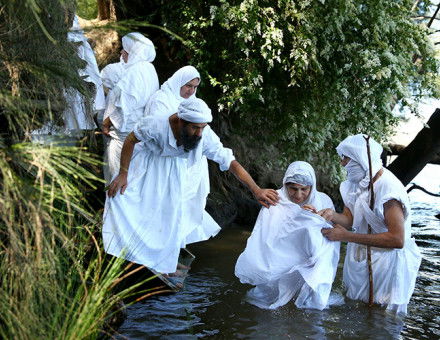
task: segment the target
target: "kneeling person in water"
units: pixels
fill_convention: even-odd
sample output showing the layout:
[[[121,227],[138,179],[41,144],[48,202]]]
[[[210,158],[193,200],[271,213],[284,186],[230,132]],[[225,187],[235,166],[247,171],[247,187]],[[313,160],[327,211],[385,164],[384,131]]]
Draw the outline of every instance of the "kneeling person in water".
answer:
[[[235,268],[235,274],[241,282],[257,286],[248,292],[247,301],[261,308],[274,309],[284,305],[294,298],[297,308],[312,308],[322,310],[327,306],[339,259],[339,243],[330,242],[321,235],[321,228],[332,227],[324,219],[308,210],[321,210],[327,208],[334,208],[333,202],[327,195],[316,190],[316,180],[315,173],[311,165],[307,162],[297,161],[289,165],[283,180],[283,187],[278,192],[280,199],[278,204],[269,208],[261,210],[252,233],[247,242],[246,248],[239,258]]]

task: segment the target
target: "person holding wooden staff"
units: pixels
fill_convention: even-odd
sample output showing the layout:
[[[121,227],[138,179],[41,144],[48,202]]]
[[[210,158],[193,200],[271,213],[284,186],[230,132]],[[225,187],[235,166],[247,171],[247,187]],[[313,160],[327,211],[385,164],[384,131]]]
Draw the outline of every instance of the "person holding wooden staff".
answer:
[[[343,272],[343,280],[347,290],[347,297],[366,302],[370,301],[384,306],[391,312],[405,314],[407,310],[407,305],[413,292],[417,275],[421,260],[420,251],[411,235],[411,210],[408,196],[402,183],[389,171],[382,167],[381,158],[382,146],[369,137],[369,150],[367,150],[367,138],[361,134],[348,137],[341,142],[336,149],[347,172],[347,180],[341,183],[340,190],[344,203],[343,213],[337,213],[331,209],[324,209],[317,213],[335,224],[332,229],[322,229],[322,234],[331,241],[343,241],[348,242]],[[367,248],[371,249],[371,264],[368,263]],[[370,180],[370,171],[374,191],[369,190]],[[369,267],[371,267],[372,282],[369,282]],[[373,191],[374,197],[374,202],[370,199]],[[372,233],[367,233],[370,226]]]

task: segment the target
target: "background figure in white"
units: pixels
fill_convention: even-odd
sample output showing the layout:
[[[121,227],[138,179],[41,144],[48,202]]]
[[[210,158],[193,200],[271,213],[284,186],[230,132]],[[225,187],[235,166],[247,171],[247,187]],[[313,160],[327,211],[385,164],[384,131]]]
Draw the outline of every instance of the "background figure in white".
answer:
[[[76,45],[79,57],[86,62],[86,67],[79,70],[79,74],[85,81],[94,85],[95,90],[95,94],[93,102],[92,113],[86,106],[86,102],[84,96],[77,90],[73,88],[68,88],[64,90],[67,104],[68,105],[64,113],[64,122],[67,130],[89,130],[97,128],[92,118],[95,113],[100,114],[105,108],[105,96],[99,71],[94,53],[84,33],[79,24],[78,18],[75,14],[73,21],[73,25],[68,33],[68,40]]]
[[[272,206],[268,209],[261,209],[252,233],[247,242],[247,246],[236,262],[235,273],[242,283],[246,283],[257,286],[248,292],[247,301],[261,308],[274,309],[284,305],[294,298],[297,308],[312,308],[321,310],[327,307],[332,286],[335,276],[339,259],[339,243],[326,240],[321,233],[321,228],[327,228],[332,227],[323,218],[309,210],[329,208],[333,209],[333,202],[326,194],[317,191],[315,172],[309,163],[301,161],[290,163],[283,180],[283,187],[278,192],[280,199],[276,206]]]
[[[362,134],[347,137],[336,149],[341,159],[341,164],[347,169],[347,180],[341,183],[340,190],[345,206],[342,214],[338,214],[331,209],[322,210],[318,214],[337,224],[331,229],[323,229],[322,233],[330,240],[343,241],[348,242],[344,265],[343,278],[347,291],[347,296],[352,299],[368,302],[369,298],[369,280],[366,245],[371,246],[374,298],[374,302],[386,306],[389,311],[406,314],[407,305],[413,292],[418,270],[421,260],[421,254],[414,240],[411,236],[411,209],[407,193],[401,182],[389,171],[382,167],[381,156],[382,148],[377,142],[370,138],[370,144],[375,200],[373,210],[369,206],[370,193],[368,189],[369,181],[369,170],[368,157],[365,138]],[[368,235],[368,223],[372,229],[372,233]],[[353,232],[346,230],[352,228]]]
[[[117,83],[109,93],[107,100],[107,106],[104,115],[102,130],[103,134],[109,137],[106,147],[104,157],[104,176],[108,184],[119,171],[120,157],[122,146],[126,137],[134,128],[134,127],[144,115],[145,107],[151,95],[159,88],[159,84],[157,74],[152,62],[155,58],[156,54],[153,43],[147,38],[140,33],[134,32],[126,35],[122,38],[122,44],[123,48],[121,54],[125,62],[123,75]]]
[[[109,92],[113,89],[120,79],[124,73],[125,63],[122,56],[120,58],[120,62],[108,64],[101,70],[100,75],[104,87],[104,91],[107,96],[106,99],[106,108],[108,103],[108,96]],[[97,118],[98,123],[102,126],[104,114],[104,111],[101,111]]]
[[[188,171],[188,176],[190,185],[185,189],[186,194],[187,206],[185,213],[188,219],[191,219],[194,226],[193,232],[188,235],[186,243],[192,243],[207,239],[211,236],[216,235],[220,230],[219,226],[205,210],[206,200],[210,190],[209,174],[207,158],[204,155],[201,160],[193,165]],[[201,79],[199,72],[192,66],[187,65],[181,68],[174,73],[167,81],[163,83],[160,89],[151,96],[145,110],[146,115],[169,117],[177,112],[179,106],[182,101],[194,99],[198,86],[200,85]],[[201,201],[199,197],[205,198]]]
[[[148,116],[143,118],[126,139],[122,151],[119,175],[110,184],[104,212],[103,241],[106,252],[153,269],[161,273],[175,273],[180,249],[186,246],[187,237],[195,229],[186,212],[188,205],[185,190],[191,185],[188,170],[205,155],[217,163],[222,171],[230,170],[248,188],[262,205],[276,204],[278,196],[275,190],[260,188],[241,165],[235,159],[231,150],[224,147],[218,137],[207,124],[212,120],[211,109],[200,99],[196,99],[182,102],[177,113],[169,117]],[[141,143],[142,147],[134,148]]]

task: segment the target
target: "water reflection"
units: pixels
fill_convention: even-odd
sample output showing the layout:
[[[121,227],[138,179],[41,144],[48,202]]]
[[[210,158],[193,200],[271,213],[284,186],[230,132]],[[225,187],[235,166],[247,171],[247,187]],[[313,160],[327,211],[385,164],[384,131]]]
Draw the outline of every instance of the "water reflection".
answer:
[[[233,274],[236,259],[244,248],[249,233],[239,228],[222,231],[218,237],[210,241],[194,245],[191,249],[197,257],[192,266],[191,274],[186,281],[185,288],[180,293],[153,298],[147,301],[129,307],[127,319],[119,330],[120,336],[116,338],[141,339],[153,338],[170,339],[192,339],[201,338],[224,339],[375,339],[440,339],[440,221],[433,216],[440,212],[440,199],[413,191],[410,195],[412,201],[414,220],[413,233],[422,251],[423,258],[414,294],[408,308],[408,316],[402,319],[389,314],[379,307],[368,308],[365,303],[348,300],[342,306],[333,306],[325,311],[300,310],[290,303],[274,311],[262,310],[243,301],[245,294],[250,287],[240,284]],[[336,292],[342,293],[341,263],[334,286]],[[427,171],[438,172],[439,167]],[[437,188],[425,186],[434,192]],[[423,182],[416,182],[423,186]]]

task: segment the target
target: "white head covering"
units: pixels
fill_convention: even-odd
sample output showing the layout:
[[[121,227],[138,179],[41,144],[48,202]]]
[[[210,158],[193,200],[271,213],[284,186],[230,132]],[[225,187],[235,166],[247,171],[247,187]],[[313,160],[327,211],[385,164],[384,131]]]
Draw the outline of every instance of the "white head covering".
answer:
[[[174,73],[167,81],[163,83],[160,89],[156,93],[152,95],[145,109],[145,115],[149,115],[164,116],[168,117],[173,114],[177,113],[178,107],[182,101],[195,98],[195,92],[190,98],[186,99],[180,96],[180,88],[190,81],[196,78],[200,79],[200,73],[192,66],[187,65],[181,68]]]
[[[356,165],[362,173],[358,178],[362,178],[358,181],[348,179],[341,183],[340,190],[345,205],[352,211],[353,211],[356,200],[360,193],[367,188],[370,180],[369,175],[369,166],[366,141],[363,134],[356,134],[358,135],[349,136],[345,139],[337,146],[336,150],[339,156],[342,157],[346,156],[351,159],[346,166],[348,171],[350,166]],[[371,138],[369,139],[372,167],[372,176],[374,177],[377,173],[382,168],[381,155],[383,149],[376,141]]]
[[[363,134],[356,134],[358,135],[349,136],[345,139],[337,146],[336,151],[341,158],[345,156],[358,163],[365,172],[363,179],[358,183],[360,187],[364,188],[368,187],[369,181],[369,166],[366,141]],[[372,174],[373,178],[375,175],[382,167],[381,155],[383,150],[382,146],[373,139],[371,137],[369,140],[372,169]]]
[[[178,109],[177,116],[181,119],[193,123],[209,123],[212,121],[212,117],[211,110],[203,100],[199,98],[195,98],[190,100],[186,100],[182,102]]]
[[[286,183],[295,183],[297,184],[311,186],[311,190],[309,195],[307,199],[299,205],[301,206],[305,204],[310,204],[316,207],[318,198],[316,187],[316,176],[313,167],[309,163],[302,161],[296,161],[291,163],[286,171],[285,175],[283,179],[283,187],[281,191],[287,200],[290,200],[286,187]]]
[[[127,68],[134,64],[140,61],[153,62],[156,55],[156,53],[153,42],[140,33],[136,32],[133,32],[126,35],[122,38],[122,44],[123,48],[128,54],[128,60],[126,66]]]

